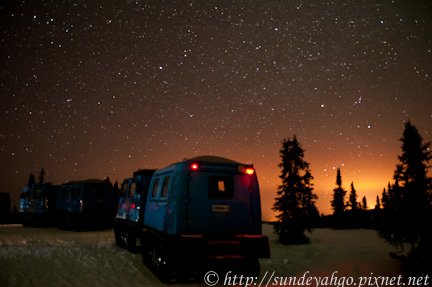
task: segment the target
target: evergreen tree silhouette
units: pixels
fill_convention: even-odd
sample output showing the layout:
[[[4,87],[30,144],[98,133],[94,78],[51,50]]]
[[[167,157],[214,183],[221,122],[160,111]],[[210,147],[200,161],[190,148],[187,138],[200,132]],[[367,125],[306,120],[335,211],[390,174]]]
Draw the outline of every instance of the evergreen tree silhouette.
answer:
[[[351,182],[351,187],[349,197],[348,205],[354,213],[355,212],[358,210],[359,204],[357,201],[357,195],[353,182]]]
[[[116,195],[120,194],[120,190],[119,186],[118,181],[115,181],[114,185],[113,186],[114,192],[115,190]]]
[[[108,185],[109,187],[113,188],[113,185],[110,180],[109,176],[108,176],[104,179],[104,183]]]
[[[388,209],[389,201],[388,194],[385,188],[384,187],[382,194],[381,200],[383,209]],[[390,182],[389,185],[390,187]]]
[[[319,214],[315,204],[317,197],[313,192],[312,175],[308,164],[304,159],[304,151],[301,147],[294,134],[293,140],[289,138],[283,140],[280,154],[282,162],[279,165],[281,172],[280,177],[282,184],[278,187],[277,194],[273,208],[278,214],[276,215],[277,221],[275,225],[275,231],[279,236],[280,242],[284,244],[302,244],[310,241],[304,234],[305,230],[311,231],[313,220],[319,218]]]
[[[39,174],[38,179],[39,180],[39,184],[43,184],[45,179],[45,172],[44,168],[42,168]]]
[[[332,218],[334,227],[337,228],[345,228],[347,219],[345,213],[346,208],[345,199],[346,191],[343,189],[342,184],[342,178],[340,168],[337,169],[336,182],[336,187],[333,191],[333,198],[331,201],[331,206],[333,210],[333,216]]]
[[[345,204],[345,196],[346,192],[342,187],[342,180],[340,168],[337,169],[336,183],[337,187],[333,190],[333,199],[331,202],[331,206],[333,210],[333,214],[335,217],[339,217],[343,215],[344,212],[346,207]]]
[[[28,181],[27,186],[30,187],[36,184],[35,178],[34,174],[30,174],[29,177]]]
[[[402,143],[402,154],[398,156],[399,162],[394,173],[394,184],[389,186],[386,192],[383,193],[383,201],[384,207],[383,222],[379,233],[381,237],[394,246],[395,246],[398,253],[391,254],[402,261],[402,266],[406,271],[411,272],[417,271],[430,272],[432,256],[432,229],[430,223],[432,220],[432,204],[430,195],[431,189],[431,179],[427,174],[429,160],[431,159],[430,142],[423,144],[423,140],[416,127],[409,122],[407,122],[401,139]],[[404,249],[409,246],[408,250]]]
[[[367,200],[365,196],[363,196],[362,201],[362,202],[361,206],[362,210],[367,210]]]
[[[377,194],[376,199],[375,210],[380,210],[381,209],[381,205],[380,200],[378,195]]]

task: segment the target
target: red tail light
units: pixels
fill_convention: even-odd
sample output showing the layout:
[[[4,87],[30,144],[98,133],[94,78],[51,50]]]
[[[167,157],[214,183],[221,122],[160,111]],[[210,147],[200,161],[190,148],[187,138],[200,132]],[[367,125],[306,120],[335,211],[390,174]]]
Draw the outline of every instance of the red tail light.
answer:
[[[254,166],[251,166],[247,167],[243,165],[239,165],[238,167],[238,171],[241,173],[245,174],[252,175],[256,172],[255,171],[253,167]]]
[[[132,209],[135,209],[136,205],[135,203],[132,203],[131,206]]]
[[[198,170],[198,166],[199,167],[197,163],[192,163],[190,167],[192,170]]]
[[[253,168],[246,168],[245,173],[249,175],[253,175],[255,171],[254,170]]]

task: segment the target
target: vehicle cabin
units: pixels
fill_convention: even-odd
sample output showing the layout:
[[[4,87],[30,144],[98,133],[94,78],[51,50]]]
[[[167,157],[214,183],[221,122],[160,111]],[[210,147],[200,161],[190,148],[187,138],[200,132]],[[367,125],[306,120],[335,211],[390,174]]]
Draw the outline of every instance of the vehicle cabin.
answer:
[[[1,192],[0,193],[0,224],[8,223],[9,218],[11,214],[11,202],[10,195],[9,193]]]
[[[108,182],[94,179],[79,181],[72,181],[61,185],[57,197],[57,222],[60,227],[73,228],[89,227],[100,228],[104,228],[112,227],[114,220],[117,200],[112,185]]]
[[[33,184],[29,186],[25,186],[20,193],[19,210],[18,210],[21,222],[27,226],[48,226],[54,223],[53,220],[56,210],[56,200],[59,186],[53,185],[49,183],[44,183],[42,184]]]
[[[149,185],[152,177],[155,171],[154,169],[141,169],[133,173],[133,177],[125,179],[122,184],[114,227],[115,238],[118,246],[134,251],[136,250],[136,241],[140,236],[143,222],[144,210],[147,198]]]
[[[183,266],[194,266],[199,268],[211,264],[226,263],[231,260],[255,274],[259,272],[259,258],[270,257],[268,238],[262,235],[260,195],[257,177],[254,167],[248,164],[243,164],[224,158],[212,156],[204,156],[185,160],[156,171],[150,185],[145,211],[142,241],[144,261],[165,280],[178,271]]]

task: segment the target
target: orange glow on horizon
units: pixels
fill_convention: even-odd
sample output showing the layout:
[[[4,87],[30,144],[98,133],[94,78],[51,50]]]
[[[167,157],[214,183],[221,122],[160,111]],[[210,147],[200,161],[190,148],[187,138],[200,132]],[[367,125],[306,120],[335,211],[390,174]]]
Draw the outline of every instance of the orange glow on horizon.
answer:
[[[390,160],[386,162],[381,161],[370,167],[367,162],[346,163],[341,167],[342,181],[342,186],[346,191],[345,201],[349,199],[350,187],[352,181],[357,194],[357,201],[360,203],[364,195],[366,197],[368,209],[372,209],[375,207],[377,194],[380,199],[383,189],[387,187],[388,182],[391,182],[396,160]],[[319,169],[318,166],[325,166],[325,164],[316,160],[316,164],[312,164],[313,185],[314,189],[313,191],[318,197],[316,205],[320,214],[332,214],[330,202],[332,200],[333,190],[336,186],[336,171],[337,167],[333,168],[329,171],[325,171],[324,168]],[[262,214],[263,220],[270,221],[275,219],[275,213],[272,209],[276,195],[277,188],[281,183],[279,176],[280,171],[276,164],[273,168],[256,164],[259,175],[258,179],[260,183],[261,195]]]

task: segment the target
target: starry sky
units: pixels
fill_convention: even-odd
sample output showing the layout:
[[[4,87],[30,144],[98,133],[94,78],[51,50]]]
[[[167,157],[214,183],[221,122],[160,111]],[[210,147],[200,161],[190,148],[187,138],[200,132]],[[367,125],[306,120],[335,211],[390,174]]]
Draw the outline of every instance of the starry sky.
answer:
[[[341,168],[343,185],[347,191],[352,180],[360,198],[366,195],[370,208],[374,207],[376,197],[391,179],[400,149],[404,122],[411,120],[426,141],[432,140],[432,2],[416,0],[398,1],[343,1],[281,0],[253,1],[47,1],[11,1],[0,1],[0,174],[1,190],[11,193],[15,205],[20,190],[27,182],[29,173],[37,174],[42,167],[46,170],[46,180],[58,184],[75,179],[110,177],[112,181],[123,179],[139,168],[159,168],[183,159],[206,154],[218,155],[255,165],[261,187],[263,219],[272,219],[271,207],[279,180],[279,150],[283,139],[296,135],[305,151],[305,159],[310,163],[319,212],[330,213],[331,190],[335,187],[336,169]]]

